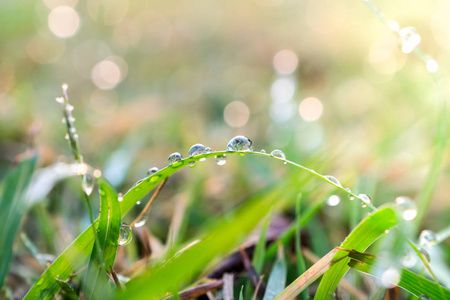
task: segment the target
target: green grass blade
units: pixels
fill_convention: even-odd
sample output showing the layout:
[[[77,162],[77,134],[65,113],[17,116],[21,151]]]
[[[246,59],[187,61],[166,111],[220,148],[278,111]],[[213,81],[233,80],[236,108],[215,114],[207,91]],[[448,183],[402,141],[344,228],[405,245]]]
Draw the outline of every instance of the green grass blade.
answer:
[[[252,262],[255,269],[258,273],[260,275],[263,267],[265,254],[266,244],[266,235],[268,227],[270,223],[270,215],[268,215],[261,229],[259,239],[255,247],[253,258]]]
[[[286,285],[287,268],[285,259],[282,251],[281,254],[276,261],[273,267],[271,272],[263,299],[264,300],[271,300],[275,298],[279,294],[283,291]]]
[[[24,299],[30,299],[52,297],[55,292],[58,288],[58,284],[55,282],[55,278],[58,274],[61,279],[66,279],[72,272],[76,272],[87,263],[93,245],[94,237],[91,226],[89,227],[65,250],[41,276],[32,287]],[[132,188],[124,195],[123,200],[120,204],[122,216],[126,214],[134,205],[160,183],[164,179],[170,176],[182,168],[187,166],[189,162],[198,161],[203,158],[213,157],[217,155],[239,155],[240,152],[219,151],[186,158],[172,165],[162,169],[158,172],[144,179]],[[346,192],[345,188],[337,186],[328,180],[323,176],[312,170],[287,160],[286,162],[301,169]],[[247,155],[255,155],[268,157],[274,159],[268,154],[264,154],[257,152],[248,152]],[[295,234],[295,229],[293,226],[292,230],[291,234]],[[304,215],[303,222],[308,219]],[[312,214],[317,212],[313,210]]]
[[[100,211],[99,220],[94,247],[92,251],[86,276],[85,285],[85,292],[88,298],[99,298],[104,296],[111,297],[111,292],[106,274],[114,264],[115,257],[117,250],[121,224],[121,214],[120,207],[117,195],[113,188],[103,179],[99,179],[98,183],[100,190]]]
[[[295,239],[295,250],[297,261],[297,265],[298,277],[306,271],[306,267],[303,255],[302,256],[301,243],[301,204],[302,196],[303,195],[299,194],[296,201],[295,206],[295,213],[296,219],[295,224],[296,222],[295,231],[296,232]],[[302,300],[306,300],[308,297],[307,291],[305,290],[306,291],[302,291],[300,297]]]
[[[356,250],[354,251],[362,252],[370,246],[371,244],[388,230],[396,224],[396,214],[394,210],[388,206],[374,213],[363,220],[350,234],[345,240],[341,246],[342,248]],[[333,293],[342,277],[345,275],[349,268],[348,263],[351,259],[349,258],[340,259],[347,255],[347,252],[343,251],[338,251],[334,257],[334,260],[342,259],[334,264],[324,275],[321,281],[315,297],[315,299],[328,299]]]
[[[26,192],[31,180],[32,175],[36,164],[37,156],[38,155],[34,154],[32,156],[21,161],[17,167],[11,171],[10,171],[5,180],[3,193],[0,202],[0,220],[2,220],[2,226],[0,226],[0,244],[2,249],[0,252],[0,288],[1,288],[8,272],[10,262],[12,254],[13,242],[23,214],[24,214],[28,206],[26,204]]]
[[[450,291],[447,289],[435,283],[404,268],[398,268],[401,272],[401,278],[397,285],[412,294],[418,297],[425,295],[431,299],[450,299]],[[361,253],[354,251],[352,251],[348,254],[351,259],[348,265],[352,268],[361,272],[373,275],[374,276],[373,268],[376,264],[376,260],[375,256]]]

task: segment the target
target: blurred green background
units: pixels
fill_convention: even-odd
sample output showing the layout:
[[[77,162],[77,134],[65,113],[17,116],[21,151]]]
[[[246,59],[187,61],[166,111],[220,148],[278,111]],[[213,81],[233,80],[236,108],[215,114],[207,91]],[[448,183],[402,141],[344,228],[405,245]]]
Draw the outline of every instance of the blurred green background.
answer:
[[[65,138],[61,109],[54,99],[61,94],[61,83],[67,83],[85,161],[102,172],[120,192],[125,192],[152,167],[164,168],[170,153],[178,151],[185,157],[191,144],[201,143],[215,150],[224,150],[229,139],[240,133],[253,139],[255,150],[283,149],[289,159],[338,178],[347,187],[365,189],[377,206],[403,194],[415,199],[422,186],[431,161],[439,104],[432,78],[421,61],[415,55],[401,53],[397,36],[378,20],[362,1],[303,0],[205,1],[51,0],[35,1],[2,0],[0,4],[0,170],[2,179],[16,156],[32,144],[40,151],[40,167],[59,161],[73,161]],[[163,239],[177,200],[184,197],[197,204],[190,221],[190,228],[213,215],[221,214],[257,191],[298,171],[258,157],[239,158],[232,156],[224,168],[209,161],[175,175],[164,190],[149,226]],[[424,1],[385,0],[374,2],[390,18],[405,26],[415,26],[422,37],[420,48],[437,60],[444,87],[450,82],[447,72],[450,61],[450,3],[442,0]],[[61,245],[36,239],[36,243],[44,250],[57,255],[89,222],[82,202],[73,200],[81,196],[75,179],[72,185],[61,185],[25,222],[50,222],[44,231],[56,227],[65,228],[69,235],[59,232]],[[425,225],[437,231],[448,225],[450,206],[449,166],[447,159]],[[324,214],[343,219],[332,211],[325,210]],[[340,242],[345,235],[345,229],[335,240]]]

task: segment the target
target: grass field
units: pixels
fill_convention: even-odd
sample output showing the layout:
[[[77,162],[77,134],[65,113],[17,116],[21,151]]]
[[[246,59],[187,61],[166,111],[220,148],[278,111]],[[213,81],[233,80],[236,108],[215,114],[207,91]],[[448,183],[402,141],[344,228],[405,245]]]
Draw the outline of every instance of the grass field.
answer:
[[[6,0],[0,6],[0,147],[0,299],[432,299],[450,299],[450,220],[448,140],[448,50],[450,46],[449,5],[442,1],[297,1],[289,0],[181,2],[84,1],[68,0],[18,1]]]

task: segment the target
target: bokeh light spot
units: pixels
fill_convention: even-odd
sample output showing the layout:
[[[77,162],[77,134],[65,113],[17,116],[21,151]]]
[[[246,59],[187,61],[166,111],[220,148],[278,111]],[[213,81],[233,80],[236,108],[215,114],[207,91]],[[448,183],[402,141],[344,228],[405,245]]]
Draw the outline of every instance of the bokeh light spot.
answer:
[[[127,66],[125,62],[119,57],[111,57],[101,61],[94,66],[92,70],[91,77],[93,82],[99,89],[106,90],[112,89],[126,76]]]
[[[48,26],[52,33],[61,38],[67,38],[73,36],[77,31],[79,27],[80,23],[80,19],[78,14],[72,7],[63,5],[64,6],[58,6],[51,11],[48,17]]]
[[[278,52],[274,57],[273,61],[273,65],[276,71],[281,74],[289,74],[293,73],[296,69],[298,65],[298,58],[296,54],[291,50],[286,49]]]
[[[244,103],[240,101],[233,101],[228,104],[225,108],[224,113],[224,118],[226,122],[229,126],[237,128],[241,127],[245,125],[249,119],[250,113],[248,106]]]
[[[302,118],[306,121],[314,121],[318,120],[321,116],[323,111],[323,106],[320,100],[316,98],[312,97],[307,97],[300,103],[299,108],[299,113]]]

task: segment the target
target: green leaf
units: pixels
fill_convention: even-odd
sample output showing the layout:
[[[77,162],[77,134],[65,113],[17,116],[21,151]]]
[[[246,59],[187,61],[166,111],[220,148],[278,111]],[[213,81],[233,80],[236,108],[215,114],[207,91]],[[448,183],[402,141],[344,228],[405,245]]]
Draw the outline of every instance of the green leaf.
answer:
[[[265,254],[266,244],[266,235],[268,227],[270,223],[270,215],[268,215],[261,229],[259,239],[255,247],[254,253],[252,261],[254,268],[260,275],[263,267]]]
[[[121,224],[121,214],[120,207],[117,195],[113,188],[103,179],[99,179],[98,182],[100,190],[100,210],[99,221],[95,241],[86,275],[85,286],[85,290],[87,297],[97,299],[106,296],[111,299],[111,291],[108,282],[108,278],[106,274],[114,264],[115,257],[117,250]]]
[[[0,244],[2,249],[0,252],[0,289],[3,284],[4,280],[7,275],[12,254],[13,242],[22,217],[28,207],[26,200],[26,194],[37,160],[37,155],[33,154],[32,156],[21,161],[16,168],[9,172],[5,180],[3,194],[0,200],[0,220],[2,220],[2,226],[0,226]]]
[[[412,294],[418,297],[425,295],[431,299],[450,299],[450,291],[444,287],[437,284],[404,268],[399,268],[401,274],[401,278],[397,285]],[[376,260],[375,256],[361,253],[354,251],[350,251],[348,255],[351,259],[348,265],[352,268],[361,272],[373,275],[374,276],[373,268],[376,264]]]
[[[287,266],[283,254],[280,254],[273,267],[271,272],[263,299],[264,300],[272,300],[283,291],[286,285]]]
[[[350,249],[361,252],[368,248],[371,244],[388,230],[396,224],[396,213],[391,207],[386,207],[381,209],[364,219],[350,234],[341,245],[341,248]],[[350,258],[344,258],[348,253],[344,251],[338,251],[335,255],[333,260],[337,262],[324,274],[314,299],[328,299],[333,293],[342,277],[345,275],[349,268],[348,264]]]

